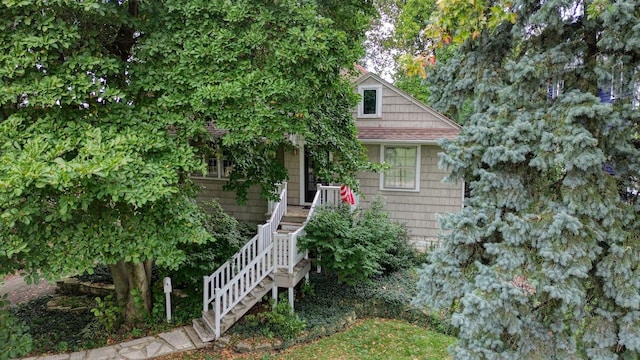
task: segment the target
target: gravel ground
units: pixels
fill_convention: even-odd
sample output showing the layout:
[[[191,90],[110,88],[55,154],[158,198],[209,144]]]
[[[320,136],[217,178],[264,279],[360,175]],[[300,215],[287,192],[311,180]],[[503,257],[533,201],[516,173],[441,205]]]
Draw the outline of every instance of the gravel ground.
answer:
[[[18,275],[11,275],[6,277],[0,286],[0,297],[8,293],[8,299],[12,306],[13,305],[24,303],[42,296],[54,294],[55,288],[55,284],[52,284],[42,278],[38,284],[27,285],[22,277]]]

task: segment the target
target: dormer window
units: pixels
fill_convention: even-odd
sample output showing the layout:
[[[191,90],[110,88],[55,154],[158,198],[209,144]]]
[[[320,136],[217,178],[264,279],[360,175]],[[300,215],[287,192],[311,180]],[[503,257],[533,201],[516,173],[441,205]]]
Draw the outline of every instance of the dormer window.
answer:
[[[382,103],[382,86],[378,85],[361,85],[358,89],[359,93],[361,97],[361,100],[358,106],[358,117],[365,118],[377,118],[381,117]]]

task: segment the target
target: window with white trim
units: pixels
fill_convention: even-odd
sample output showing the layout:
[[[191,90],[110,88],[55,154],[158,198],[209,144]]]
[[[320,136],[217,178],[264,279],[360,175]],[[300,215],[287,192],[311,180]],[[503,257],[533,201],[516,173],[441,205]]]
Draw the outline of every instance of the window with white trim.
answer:
[[[389,167],[381,173],[381,190],[410,191],[419,191],[420,157],[420,146],[416,145],[381,145],[381,160]]]
[[[195,173],[191,175],[198,177],[203,177],[215,179],[220,179],[225,180],[229,178],[231,173],[233,169],[233,164],[226,152],[222,150],[220,146],[214,145],[212,149],[213,153],[208,158],[203,158],[203,161],[206,161],[207,167],[207,174]]]
[[[358,105],[358,117],[365,118],[369,117],[372,118],[378,118],[382,116],[382,85],[362,85],[358,87],[358,91],[361,97],[361,100]]]
[[[215,178],[220,179],[229,179],[233,167],[232,163],[222,151],[219,151],[208,159],[208,172],[207,177]]]

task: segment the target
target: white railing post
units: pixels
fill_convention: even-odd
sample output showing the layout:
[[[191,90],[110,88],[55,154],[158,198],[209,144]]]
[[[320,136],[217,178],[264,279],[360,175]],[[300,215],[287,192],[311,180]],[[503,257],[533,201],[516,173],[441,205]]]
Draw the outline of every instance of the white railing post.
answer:
[[[220,305],[221,299],[221,292],[219,288],[215,290],[215,308],[214,312],[215,328],[215,337],[216,339],[220,338],[221,333],[220,335],[221,311],[221,303]]]
[[[282,185],[281,195],[280,200],[280,204],[282,208],[282,215],[286,214],[287,212],[287,207],[288,187],[288,183],[284,182]],[[280,217],[278,221],[278,223],[279,223],[282,217]]]
[[[291,274],[293,273],[294,263],[297,258],[297,248],[295,245],[295,238],[294,234],[289,234],[289,238],[288,261],[288,273]]]
[[[205,312],[208,310],[209,290],[208,292],[209,284],[209,277],[204,275],[203,280],[204,285],[203,288],[203,312]]]

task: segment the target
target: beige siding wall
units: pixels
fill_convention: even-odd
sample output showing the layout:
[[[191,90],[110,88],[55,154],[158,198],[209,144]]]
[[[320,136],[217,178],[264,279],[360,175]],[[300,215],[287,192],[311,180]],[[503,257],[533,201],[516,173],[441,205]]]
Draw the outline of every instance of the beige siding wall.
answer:
[[[225,211],[240,220],[262,223],[266,220],[266,214],[268,210],[268,202],[259,197],[260,190],[257,186],[250,189],[247,201],[245,205],[239,205],[237,204],[234,192],[224,191],[222,187],[226,184],[225,180],[212,179],[199,177],[194,177],[192,180],[203,188],[201,192],[197,197],[197,201],[204,202],[213,199],[217,199]],[[297,205],[300,203],[300,150],[296,150],[295,154],[287,151],[284,155],[284,161],[289,175],[288,188],[288,204]]]
[[[293,205],[300,205],[300,199],[301,183],[302,181],[300,171],[300,155],[303,149],[295,150],[295,153],[291,152],[286,152],[284,155],[284,159],[285,167],[287,170],[289,178],[287,186],[288,200],[288,204]]]
[[[442,214],[460,211],[462,203],[462,184],[453,184],[441,182],[447,174],[446,170],[439,169],[437,165],[438,159],[437,153],[443,150],[436,146],[421,145],[421,163],[420,186],[419,192],[405,192],[380,190],[380,174],[371,172],[358,174],[361,189],[366,198],[360,200],[365,206],[377,196],[381,196],[385,201],[386,209],[390,211],[392,218],[408,226],[412,240],[421,246],[436,241],[439,228],[436,218],[436,214]],[[380,145],[367,145],[369,160],[373,162],[380,162]]]
[[[359,127],[390,127],[429,128],[451,128],[454,126],[448,125],[436,111],[426,111],[425,108],[417,105],[398,93],[383,85],[373,78],[369,78],[362,82],[361,85],[382,85],[383,92],[382,107],[382,118],[357,118],[357,110],[353,113]]]
[[[221,180],[202,178],[193,178],[195,183],[203,187],[202,191],[197,198],[198,202],[203,202],[214,199],[217,199],[226,212],[240,220],[262,223],[266,220],[267,202],[259,197],[259,189],[256,187],[250,189],[246,204],[241,206],[237,204],[234,192],[224,191],[222,187],[226,184],[226,180]]]

